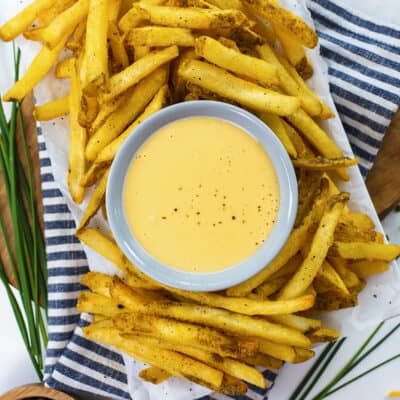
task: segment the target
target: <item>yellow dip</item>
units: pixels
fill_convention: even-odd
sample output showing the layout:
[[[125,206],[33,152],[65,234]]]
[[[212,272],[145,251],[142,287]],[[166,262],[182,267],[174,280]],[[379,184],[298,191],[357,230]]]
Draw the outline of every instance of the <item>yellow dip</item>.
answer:
[[[148,253],[163,263],[176,269],[194,272],[211,272],[224,269],[246,259],[260,246],[270,233],[276,218],[279,205],[279,184],[271,161],[258,141],[237,126],[220,119],[201,117],[195,117],[176,121],[162,128],[148,139],[139,150],[131,164],[125,180],[124,205],[128,223],[134,235]]]

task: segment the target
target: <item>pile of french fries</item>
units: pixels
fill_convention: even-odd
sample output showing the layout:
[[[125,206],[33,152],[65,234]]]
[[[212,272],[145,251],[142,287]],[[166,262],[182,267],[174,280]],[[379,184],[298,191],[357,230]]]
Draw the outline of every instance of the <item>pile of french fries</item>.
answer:
[[[11,40],[22,33],[26,39],[41,42],[42,48],[23,77],[5,94],[4,99],[20,101],[54,68],[55,79],[70,79],[69,95],[35,107],[36,120],[45,121],[69,114],[70,138],[68,185],[72,199],[79,204],[83,201],[86,188],[96,185],[77,232],[79,239],[120,268],[123,279],[93,272],[84,276],[82,283],[92,291],[79,294],[78,311],[94,314],[93,323],[83,330],[87,338],[112,345],[151,366],[140,372],[142,379],[157,384],[172,376],[182,377],[229,395],[240,395],[247,391],[247,382],[265,389],[267,383],[256,366],[279,370],[283,361],[294,363],[305,361],[313,356],[312,343],[336,340],[339,332],[322,326],[322,321],[311,317],[314,312],[331,311],[356,305],[358,293],[365,287],[364,277],[388,270],[388,261],[400,256],[400,246],[386,244],[367,215],[350,211],[347,206],[349,195],[338,190],[332,178],[348,180],[347,168],[357,164],[357,160],[346,158],[330,137],[319,126],[316,120],[334,117],[330,109],[304,82],[314,73],[304,48],[314,48],[318,41],[316,33],[301,19],[272,0],[37,0],[0,28],[0,39]],[[299,189],[299,203],[295,226],[286,243],[274,260],[255,276],[239,285],[217,293],[202,293],[177,290],[154,281],[130,263],[112,239],[87,224],[101,208],[106,219],[104,200],[110,165],[123,142],[143,120],[169,104],[200,99],[209,99],[236,104],[251,111],[269,125],[286,149],[296,169]],[[63,49],[69,49],[69,56],[60,61],[59,56]]]

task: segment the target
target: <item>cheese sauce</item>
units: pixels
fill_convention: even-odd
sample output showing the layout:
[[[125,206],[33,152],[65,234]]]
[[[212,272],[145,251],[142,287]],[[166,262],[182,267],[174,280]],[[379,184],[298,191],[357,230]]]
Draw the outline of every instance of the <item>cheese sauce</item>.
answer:
[[[202,273],[218,271],[234,265],[252,255],[270,234],[277,216],[279,205],[279,184],[272,162],[258,142],[239,127],[220,119],[201,117],[194,117],[176,121],[162,128],[148,139],[138,151],[130,166],[126,177],[124,191],[124,208],[128,223],[134,235],[146,251],[161,262],[179,270]]]

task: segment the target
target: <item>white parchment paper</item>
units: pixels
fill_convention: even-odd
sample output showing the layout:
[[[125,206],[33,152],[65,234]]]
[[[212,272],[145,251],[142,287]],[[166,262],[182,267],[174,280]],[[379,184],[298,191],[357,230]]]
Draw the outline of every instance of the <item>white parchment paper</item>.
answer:
[[[326,325],[340,329],[343,335],[350,335],[354,332],[376,324],[380,321],[400,313],[400,297],[395,295],[400,289],[400,273],[393,262],[390,270],[377,276],[369,277],[367,286],[359,296],[359,307],[325,314],[324,317]],[[198,398],[210,393],[210,390],[177,378],[172,378],[160,385],[156,386],[136,378],[145,365],[124,355],[130,393],[134,400],[148,400],[152,399],[169,400],[186,400]],[[88,191],[84,203],[79,206],[72,201],[67,188],[66,177],[68,166],[69,136],[69,121],[67,117],[42,124],[42,130],[51,160],[53,173],[66,200],[76,222],[78,223],[90,197],[91,190]],[[340,189],[351,193],[350,209],[360,211],[369,214],[380,231],[382,228],[358,168],[350,168],[350,182],[339,184]],[[314,67],[314,74],[308,84],[323,98],[337,115],[336,109],[329,91],[327,68],[319,53],[319,47],[308,52]],[[52,70],[35,90],[35,100],[39,104],[64,96],[68,92],[69,80],[56,80]],[[321,123],[323,127],[348,157],[353,155],[349,142],[339,118],[337,117]],[[90,270],[111,274],[119,273],[117,268],[85,245]],[[39,44],[18,38],[17,43],[21,48],[23,56],[21,67],[21,73],[25,70],[39,50]],[[305,0],[281,0],[281,4],[302,17],[311,25],[313,25],[310,15],[305,5]],[[5,20],[14,15],[29,3],[29,0],[4,0],[1,19]],[[97,215],[92,221],[93,225],[105,231],[109,230],[101,215]],[[69,53],[65,52],[60,57],[67,57]]]

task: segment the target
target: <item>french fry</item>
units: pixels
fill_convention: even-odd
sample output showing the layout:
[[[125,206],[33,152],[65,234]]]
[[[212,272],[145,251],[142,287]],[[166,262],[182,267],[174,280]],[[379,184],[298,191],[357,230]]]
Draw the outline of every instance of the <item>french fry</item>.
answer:
[[[186,377],[190,380],[196,380],[207,383],[217,389],[221,388],[223,377],[223,373],[200,362],[191,358],[175,352],[158,348],[152,348],[139,343],[133,339],[123,338],[115,328],[105,328],[97,327],[95,323],[83,329],[84,333],[87,338],[111,345],[116,347],[132,357],[144,362],[162,369],[174,376]]]
[[[67,95],[65,97],[54,100],[35,107],[33,113],[33,115],[36,121],[47,121],[64,116],[69,114],[69,99]]]
[[[134,122],[126,128],[124,132],[110,143],[104,149],[100,151],[93,165],[102,165],[102,163],[107,163],[112,161],[120,147],[130,134],[132,134],[135,128],[142,122],[150,116],[161,109],[165,106],[167,102],[168,90],[168,85],[163,85],[159,90],[140,116],[136,118]]]
[[[314,297],[311,295],[307,295],[294,299],[290,302],[286,301],[280,302],[281,301],[254,300],[246,298],[232,298],[212,293],[192,292],[166,287],[167,290],[176,293],[185,298],[188,298],[202,304],[224,309],[246,315],[272,315],[290,313],[307,310],[307,309],[311,308],[314,302]]]
[[[154,26],[146,26],[132,29],[129,32],[126,40],[128,44],[135,46],[158,47],[166,47],[174,45],[184,47],[193,47],[195,38],[189,29],[181,28],[164,27]]]
[[[348,268],[353,272],[359,277],[363,278],[375,274],[382,273],[389,270],[389,266],[387,262],[379,260],[362,260],[354,262],[348,264]]]
[[[281,7],[272,0],[244,0],[244,3],[255,9],[259,14],[269,20],[273,20],[278,26],[282,25],[287,29],[304,45],[309,48],[313,48],[317,45],[318,39],[317,33],[299,17],[292,13],[292,12]]]
[[[149,75],[157,69],[175,58],[180,54],[177,46],[172,46],[161,50],[152,52],[141,58],[119,73],[111,77],[110,82],[110,92],[104,95],[103,101],[108,102],[110,101]]]
[[[262,374],[258,370],[232,358],[224,358],[216,354],[190,346],[174,343],[151,337],[140,336],[135,339],[149,346],[151,346],[163,348],[169,350],[173,350],[191,357],[237,378],[242,379],[259,387],[266,388],[266,382]]]
[[[37,16],[41,11],[46,9],[51,6],[54,0],[35,0],[28,6],[23,9],[23,10],[0,27],[0,39],[4,41],[10,41],[14,39],[19,35],[25,31],[33,23]]]
[[[69,8],[54,18],[50,24],[44,28],[41,28],[25,31],[23,36],[27,39],[41,42],[50,49],[54,49],[65,36],[69,37],[80,22],[87,16],[89,5],[89,0],[79,0]]]
[[[71,87],[69,97],[70,133],[69,169],[67,179],[68,186],[72,199],[79,204],[83,201],[85,188],[80,183],[81,180],[85,172],[85,158],[84,154],[87,137],[86,129],[81,126],[78,121],[78,117],[80,108],[81,88],[75,63],[73,70],[73,74],[71,78]]]
[[[113,277],[97,272],[90,271],[83,276],[80,282],[83,285],[87,287],[92,291],[100,295],[107,297],[111,297],[110,290],[113,284]]]
[[[318,294],[316,302],[314,306],[314,311],[335,311],[344,308],[354,307],[358,304],[357,293],[352,293],[351,296],[342,297],[337,295],[337,293],[330,292],[326,292],[321,294]]]
[[[334,329],[322,328],[315,331],[311,332],[308,336],[313,343],[317,343],[334,341],[338,339],[339,337],[339,332]]]
[[[268,280],[255,289],[255,294],[257,294],[259,299],[266,299],[271,295],[275,293],[281,289],[286,283],[289,278],[288,274],[287,276],[282,276],[277,278],[271,279]]]
[[[303,258],[300,252],[299,252],[289,259],[287,263],[272,275],[270,279],[272,279],[279,278],[284,276],[286,277],[289,275],[293,275],[297,270],[300,266],[303,260]],[[314,192],[314,197],[316,197],[315,193]],[[268,280],[264,281],[267,282]]]
[[[102,204],[102,200],[104,199],[105,195],[107,182],[108,180],[109,170],[107,170],[101,179],[99,183],[93,193],[88,205],[77,229],[79,231],[85,227],[93,216],[97,213]]]
[[[43,46],[28,68],[26,72],[12,87],[3,97],[3,101],[20,101],[41,81],[50,70],[58,57],[68,38],[64,37],[54,49],[50,50],[47,47]]]
[[[120,280],[115,280],[111,289],[111,295],[118,302],[125,305],[127,309],[147,315],[152,315],[163,316],[168,315],[172,318],[197,324],[209,326],[229,332],[235,335],[254,336],[262,338],[279,343],[304,347],[308,347],[310,343],[300,332],[280,325],[274,324],[262,318],[254,318],[241,314],[234,313],[221,309],[187,303],[163,302],[145,304],[138,293],[128,288]]]
[[[159,89],[165,82],[167,73],[165,69],[159,68],[136,85],[125,103],[117,110],[108,117],[105,122],[93,135],[89,140],[86,149],[86,158],[91,161],[95,160],[99,152],[122,132],[125,127],[142,111]]]
[[[136,61],[148,54],[151,51],[149,47],[145,46],[134,46],[134,60]]]
[[[71,57],[71,58],[64,59],[57,63],[55,70],[55,77],[58,79],[70,79],[73,74],[74,70],[75,58]]]
[[[89,128],[91,124],[95,119],[99,111],[99,104],[97,95],[92,96],[86,93],[82,93],[80,104],[81,105],[78,116],[78,121],[81,126],[85,128]]]
[[[234,49],[225,46],[220,42],[208,36],[201,36],[195,39],[195,50],[196,54],[213,64],[246,77],[260,82],[266,85],[279,85],[279,80],[275,66],[260,59],[243,54]]]
[[[104,89],[108,82],[108,48],[107,43],[108,21],[107,0],[89,0],[89,10],[87,19],[84,57],[85,57],[86,72],[82,87],[85,94],[92,95],[96,94],[96,88]]]
[[[38,12],[36,18],[40,26],[47,26],[55,18],[64,11],[73,5],[77,0],[53,0],[51,4],[47,7],[43,9]]]
[[[361,213],[356,213],[352,212],[350,213],[346,213],[341,216],[340,222],[351,224],[358,228],[358,229],[362,231],[372,230],[376,227],[375,226],[372,220],[368,215]]]
[[[296,149],[293,144],[288,135],[282,120],[281,118],[273,114],[265,113],[259,113],[260,119],[264,122],[271,128],[283,145],[288,153],[292,157],[297,157],[297,153]]]
[[[332,197],[329,206],[322,217],[317,230],[312,241],[311,248],[299,269],[281,291],[278,298],[283,299],[289,299],[301,295],[311,284],[323,262],[333,241],[334,231],[345,204],[350,196],[346,192],[342,194]]]
[[[82,178],[80,184],[84,187],[90,187],[96,183],[104,174],[109,167],[109,163],[107,164],[96,164],[92,163],[92,164],[85,174]]]
[[[86,21],[85,19],[79,23],[76,27],[74,31],[72,36],[72,40],[68,41],[66,45],[67,48],[77,54],[83,45],[84,37],[86,30]]]
[[[340,276],[332,266],[325,260],[318,271],[314,281],[314,286],[318,293],[318,285],[321,285],[329,290],[326,291],[336,292],[341,296],[345,297],[351,295],[348,289]]]
[[[347,157],[331,158],[317,157],[312,158],[299,158],[291,160],[295,168],[299,168],[311,170],[316,170],[327,171],[334,170],[338,168],[345,168],[353,166],[358,164],[359,160],[357,157],[353,159]]]
[[[283,95],[236,77],[220,68],[201,61],[193,60],[188,60],[180,65],[178,73],[182,78],[229,99],[233,100],[243,105],[258,111],[264,111],[279,115],[291,115],[299,106],[299,101],[294,97]]]
[[[232,357],[236,358],[252,356],[257,353],[257,347],[255,343],[247,339],[238,338],[225,335],[211,328],[206,327],[202,327],[192,324],[161,317],[147,315],[128,313],[116,316],[113,320],[115,327],[123,334],[142,334],[159,338],[165,341],[194,347],[208,351],[211,347],[214,352],[224,357]]]
[[[140,371],[139,376],[139,377],[148,382],[150,382],[157,385],[165,381],[166,380],[171,377],[171,374],[160,368],[156,367],[149,367]]]
[[[119,15],[121,11],[122,5],[122,0],[113,0],[108,2],[108,10],[107,8],[108,18],[109,24],[115,24],[119,18]]]
[[[288,345],[271,342],[264,339],[254,339],[258,345],[259,352],[266,354],[275,358],[284,361],[291,362],[293,363],[296,359],[296,353],[294,347]]]
[[[124,307],[115,302],[113,299],[106,297],[96,293],[88,292],[80,292],[78,298],[77,306],[76,307],[79,312],[94,313],[98,313],[104,316],[108,317],[112,317],[119,314],[125,312]]]
[[[232,28],[242,26],[246,26],[248,23],[246,16],[239,10],[235,10],[231,9],[227,10],[208,10],[197,8],[187,8],[160,6],[156,6],[140,3],[136,6],[147,12],[151,23],[155,25],[193,29],[202,29],[206,30],[211,29]]]
[[[328,183],[324,178],[321,182],[321,187],[320,191],[317,195],[312,208],[308,215],[304,219],[302,224],[293,230],[285,244],[273,261],[263,270],[248,280],[226,290],[226,295],[236,297],[248,295],[252,290],[260,285],[280,269],[302,248],[308,237],[308,230],[313,223],[318,221],[323,211],[328,200]]]
[[[271,370],[278,370],[282,368],[283,364],[282,360],[275,359],[275,358],[267,355],[265,354],[259,353],[255,355],[255,356],[244,359],[245,362],[250,365],[258,366]]]
[[[295,360],[294,359],[293,363],[301,363],[306,361],[314,357],[315,354],[314,351],[308,349],[304,349],[299,347],[295,347],[295,351],[296,355]]]
[[[313,68],[306,54],[302,45],[293,34],[282,26],[277,26],[273,23],[274,28],[274,32],[283,48],[287,57],[289,61],[297,71],[302,78],[306,80],[310,78],[313,74]]]
[[[303,109],[299,109],[289,116],[288,115],[288,120],[299,130],[321,155],[330,158],[344,157],[341,151],[333,141],[314,121]],[[337,169],[336,171],[343,180],[349,180],[348,172],[344,169]]]
[[[322,322],[319,320],[296,315],[292,314],[269,316],[268,319],[273,322],[296,329],[301,332],[305,333],[311,330],[322,329]]]
[[[294,128],[284,120],[282,118],[282,122],[285,128],[287,134],[295,148],[297,153],[298,157],[312,156],[313,155],[308,146],[307,146],[302,138],[296,130],[295,128]]]
[[[126,33],[130,30],[136,27],[142,23],[148,20],[149,17],[147,12],[143,9],[138,7],[132,7],[120,20],[118,24],[118,26],[121,31],[121,32]]]
[[[348,268],[347,267],[347,260],[337,257],[330,257],[326,260],[333,266],[340,276],[344,282],[347,288],[352,289],[356,288],[360,286],[360,280],[355,273]]]
[[[338,255],[343,258],[348,259],[373,259],[386,261],[390,261],[396,258],[400,255],[400,246],[393,244],[368,243],[362,242],[352,242],[348,243],[344,242],[335,242],[329,251],[329,255],[336,256]]]
[[[128,67],[129,61],[127,53],[121,36],[117,26],[115,22],[110,21],[109,23],[107,36],[108,38],[113,57],[118,66],[119,71],[120,70]]]
[[[344,242],[350,242],[354,241],[359,242],[375,242],[377,238],[377,233],[374,229],[368,230],[361,230],[352,223],[339,222],[339,223],[335,231],[335,241]]]

